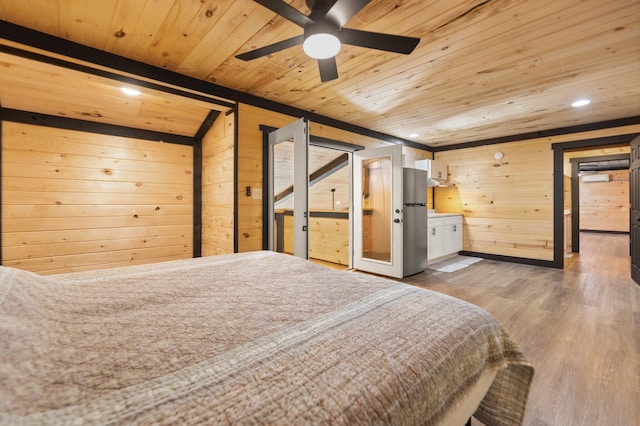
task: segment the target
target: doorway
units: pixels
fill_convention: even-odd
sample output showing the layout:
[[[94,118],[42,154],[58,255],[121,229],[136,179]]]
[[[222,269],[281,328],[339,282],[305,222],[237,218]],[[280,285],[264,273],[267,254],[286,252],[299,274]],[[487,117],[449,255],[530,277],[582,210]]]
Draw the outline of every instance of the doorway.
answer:
[[[281,129],[260,125],[263,135],[263,155],[265,159],[263,179],[266,193],[263,204],[263,249],[292,254],[295,248],[294,230],[306,225],[307,247],[306,254],[311,261],[337,269],[346,269],[351,267],[351,222],[350,218],[351,206],[351,160],[353,152],[365,149],[362,146],[310,135],[307,144],[307,155],[305,159],[294,158],[293,142],[287,141],[277,144],[273,166],[268,165],[271,145],[269,140],[275,132],[281,133]],[[308,194],[305,225],[294,225],[296,195],[300,193],[300,187],[306,188]],[[294,161],[306,161],[307,179],[298,186],[293,180]]]
[[[628,147],[633,139],[636,144],[638,139],[638,134],[630,134],[576,141],[559,143],[552,144],[553,153],[554,173],[554,241],[558,242],[563,241],[563,236],[565,229],[564,221],[565,199],[565,186],[570,184],[567,174],[564,173],[565,167],[565,154],[569,152],[592,149],[597,149],[617,147]],[[560,269],[564,268],[564,248],[563,244],[554,244],[554,257],[553,266]],[[640,245],[638,239],[640,236],[630,233],[630,243],[631,247]],[[630,191],[637,191],[638,187],[631,186]],[[580,238],[578,233],[577,240]]]
[[[629,214],[626,205],[629,201],[628,173],[630,156],[626,153],[597,156],[584,156],[584,150],[565,154],[569,156],[573,155],[577,157],[570,158],[571,168],[571,220],[570,224],[571,228],[568,232],[571,236],[571,252],[580,253],[580,231],[623,232],[628,232]],[[625,146],[620,150],[626,150]]]
[[[308,216],[307,220],[308,230],[308,259],[338,269],[350,267],[350,240],[350,201],[351,191],[350,154],[342,151],[310,144],[308,148]],[[293,158],[290,147],[288,152],[280,152],[280,159],[276,164],[273,201],[275,230],[274,235],[274,251],[293,254],[293,229],[294,206],[296,193],[294,185],[290,177]]]
[[[263,203],[263,249],[279,251],[316,261],[333,263],[382,275],[401,278],[403,274],[402,195],[402,146],[398,145],[366,150],[361,146],[309,135],[307,146],[307,154],[305,158],[295,155],[297,139],[292,141],[292,132],[288,127],[277,129],[262,125],[265,164],[263,177],[267,194]],[[389,191],[380,191],[380,207],[372,209],[369,205],[363,207],[364,196],[363,187],[363,170],[374,170],[383,157],[389,160],[386,169],[390,174],[387,180]],[[295,162],[304,162],[307,173],[296,180]],[[366,219],[373,219],[373,210],[380,213],[380,220],[365,227]],[[362,244],[375,236],[376,241],[367,250],[363,250]],[[367,180],[369,184],[385,182],[384,173],[381,168],[381,179]],[[296,206],[304,191],[307,195],[306,204]],[[325,198],[324,206],[317,208],[317,201]],[[385,236],[384,241],[378,241],[377,236]],[[341,260],[336,260],[336,254],[341,254]],[[384,227],[389,233],[380,232]],[[342,175],[342,179],[330,180]],[[383,202],[387,196],[391,202]],[[330,229],[324,228],[328,221]],[[332,246],[328,251],[327,244]]]

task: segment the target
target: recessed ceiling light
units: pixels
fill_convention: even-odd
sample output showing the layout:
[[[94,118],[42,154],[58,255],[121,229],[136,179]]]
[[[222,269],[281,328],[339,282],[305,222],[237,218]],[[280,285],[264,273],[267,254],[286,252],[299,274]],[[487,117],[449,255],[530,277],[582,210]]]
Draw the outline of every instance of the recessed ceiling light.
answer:
[[[419,135],[417,133],[413,133],[408,136],[411,138],[417,138]]]
[[[588,99],[579,99],[577,100],[570,105],[573,107],[580,107],[588,105],[591,101]]]
[[[142,93],[140,91],[135,89],[126,87],[122,87],[121,90],[123,93],[129,96],[138,96]]]

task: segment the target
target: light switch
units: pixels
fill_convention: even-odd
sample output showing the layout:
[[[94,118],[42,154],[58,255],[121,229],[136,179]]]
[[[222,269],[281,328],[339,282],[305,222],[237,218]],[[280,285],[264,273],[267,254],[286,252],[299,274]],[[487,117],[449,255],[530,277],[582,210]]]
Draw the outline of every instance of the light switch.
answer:
[[[252,199],[258,200],[262,199],[262,188],[253,188],[252,191]]]

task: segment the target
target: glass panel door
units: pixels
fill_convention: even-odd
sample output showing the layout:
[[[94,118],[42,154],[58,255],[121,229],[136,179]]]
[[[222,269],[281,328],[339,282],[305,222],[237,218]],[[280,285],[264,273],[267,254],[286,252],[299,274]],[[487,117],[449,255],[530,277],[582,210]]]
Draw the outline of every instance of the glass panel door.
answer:
[[[403,274],[402,195],[402,147],[397,145],[389,147],[360,151],[353,153],[354,198],[353,203],[354,250],[353,263],[354,268],[383,275],[401,278]]]
[[[392,249],[391,242],[392,222],[391,218],[392,214],[391,196],[392,192],[392,166],[391,155],[362,160],[362,183],[363,189],[362,194],[362,211],[363,215],[362,228],[362,249],[361,256],[366,259],[370,259],[385,262],[391,262],[391,253]]]
[[[272,242],[274,251],[290,254],[294,253],[293,223],[294,205],[296,194],[294,190],[293,158],[294,154],[294,143],[293,139],[288,139],[271,146],[273,153],[273,185],[274,195],[272,201],[275,216],[274,225],[275,229]]]
[[[308,259],[308,188],[309,184],[308,171],[308,121],[303,118],[289,125],[269,133],[269,192],[268,196],[269,218],[269,249],[286,252],[305,259]]]

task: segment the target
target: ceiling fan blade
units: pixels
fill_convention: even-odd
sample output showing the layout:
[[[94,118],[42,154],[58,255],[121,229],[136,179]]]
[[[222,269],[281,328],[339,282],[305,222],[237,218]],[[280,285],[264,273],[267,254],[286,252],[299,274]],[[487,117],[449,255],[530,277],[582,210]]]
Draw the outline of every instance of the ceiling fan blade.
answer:
[[[250,51],[237,55],[236,54],[236,58],[247,61],[261,57],[298,45],[302,44],[305,36],[301,35],[285,40],[263,47]]]
[[[253,0],[257,3],[267,8],[288,20],[294,23],[303,28],[307,25],[314,22],[305,15],[287,3],[281,0]]]
[[[319,59],[318,63],[320,74],[320,78],[322,82],[330,81],[338,78],[337,64],[336,63],[335,57],[325,59]]]
[[[368,4],[372,0],[337,0],[327,13],[326,16],[330,18],[339,24],[339,28],[345,26],[349,20]]]
[[[353,29],[343,28],[340,33],[339,37],[342,43],[369,48],[386,51],[405,54],[410,54],[421,40],[419,38],[409,37],[357,30]]]

